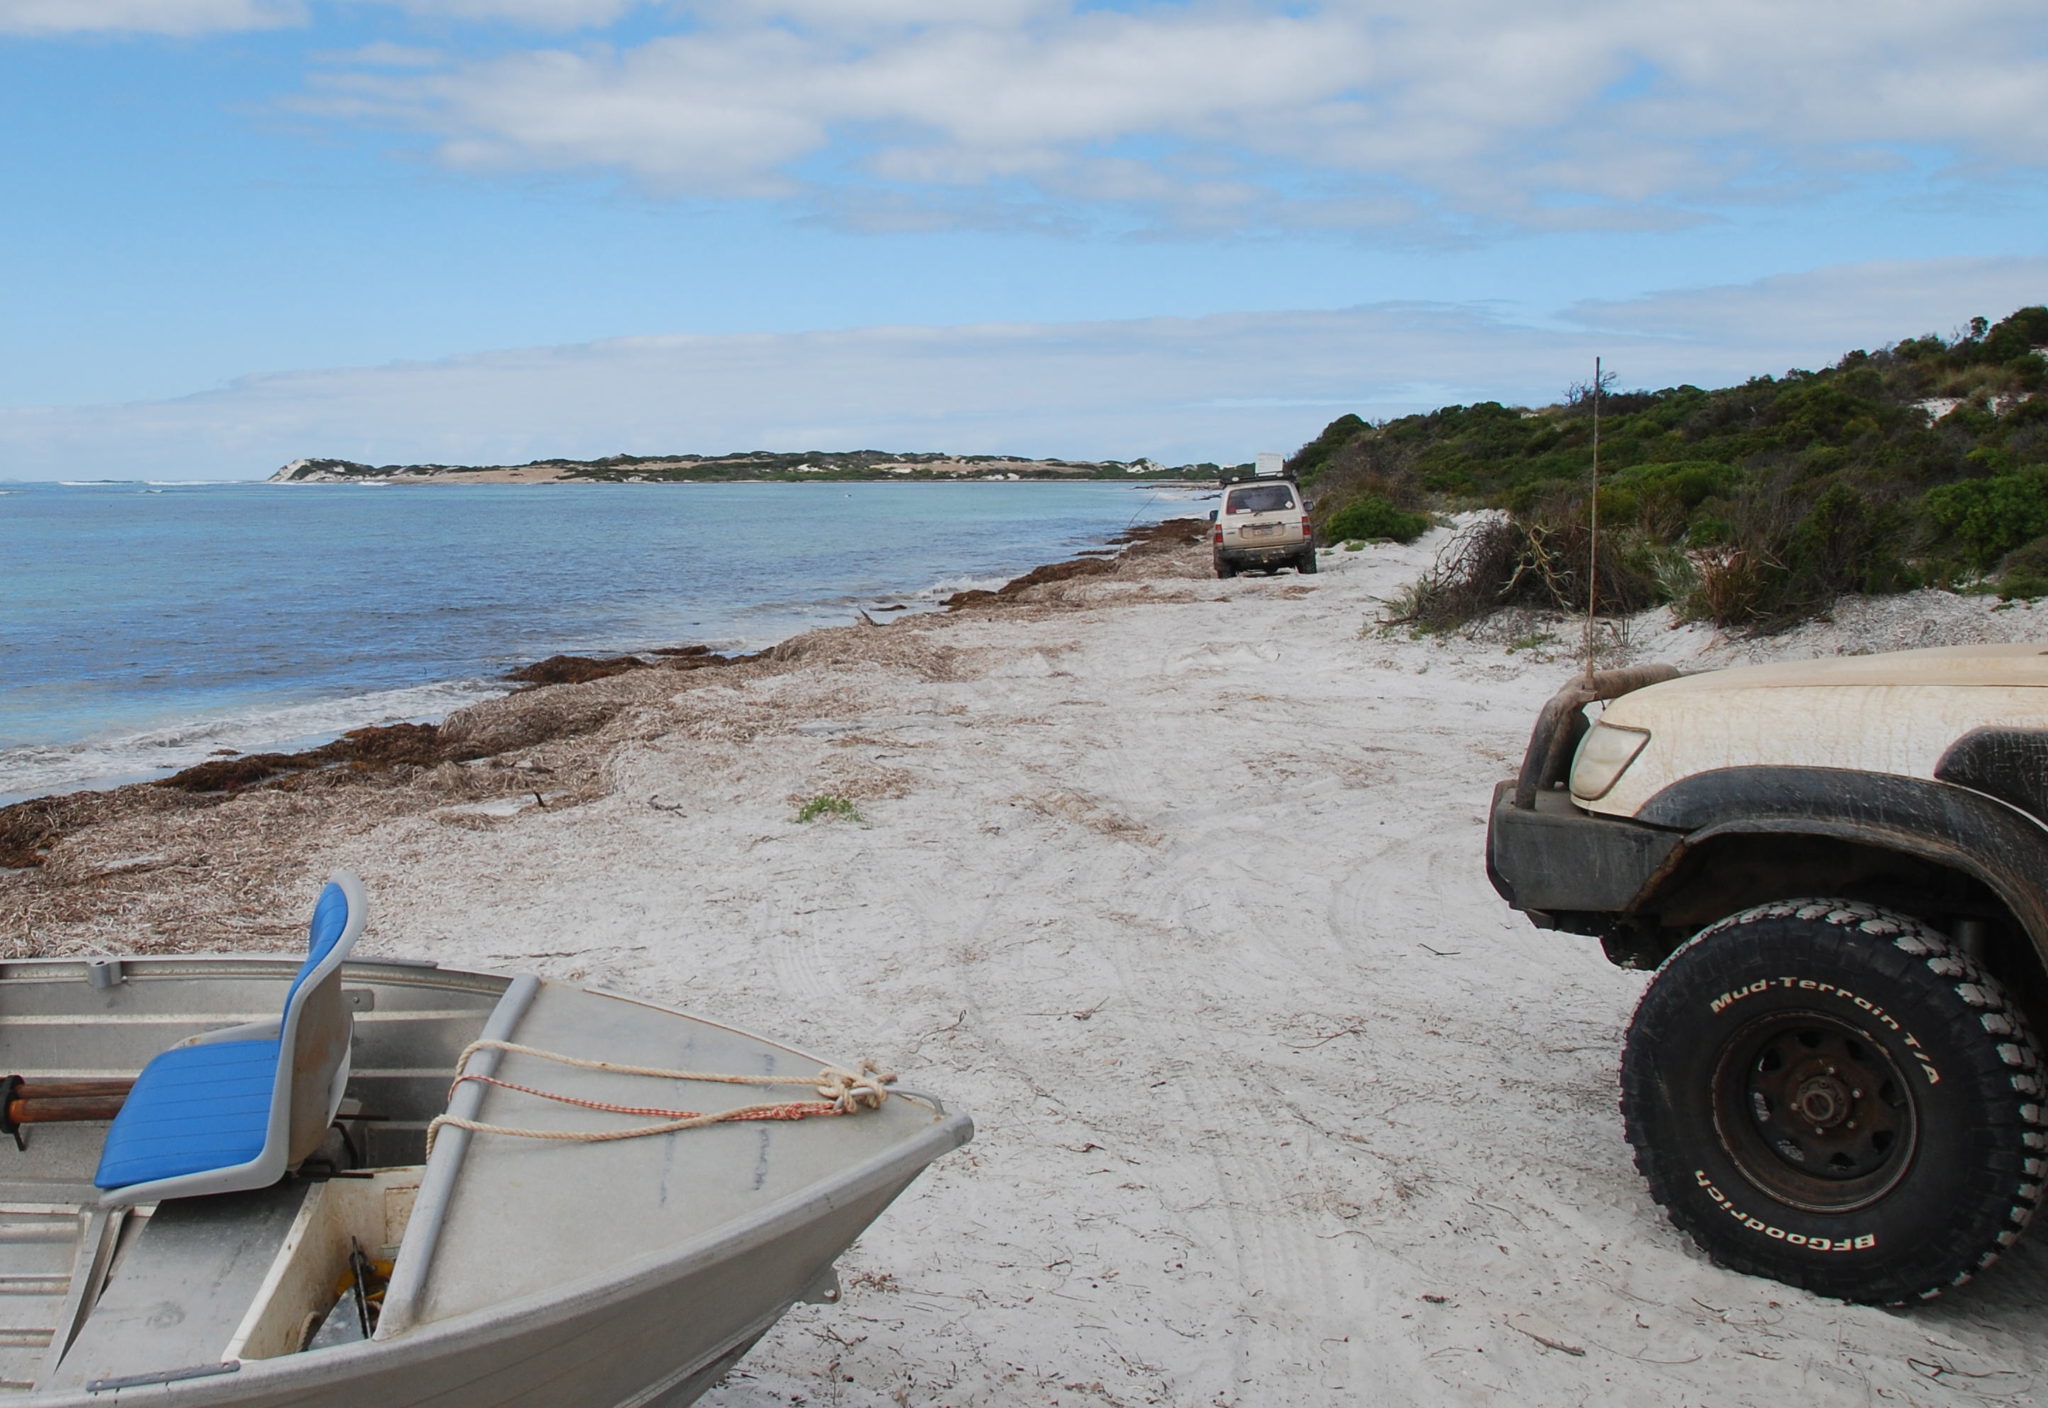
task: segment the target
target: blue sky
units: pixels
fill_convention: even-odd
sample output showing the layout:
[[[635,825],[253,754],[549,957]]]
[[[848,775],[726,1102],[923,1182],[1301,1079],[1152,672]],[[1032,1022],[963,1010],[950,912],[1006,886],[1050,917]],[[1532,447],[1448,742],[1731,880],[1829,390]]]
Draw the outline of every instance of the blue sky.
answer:
[[[1603,354],[1626,385],[1721,384],[2048,300],[2048,23],[2036,0],[1721,0],[1311,0],[1105,5],[1047,0],[0,0],[0,93],[8,215],[0,223],[0,477],[258,478],[296,455],[478,462],[562,454],[862,446],[1188,461],[1292,448],[1342,410],[1380,417],[1459,400],[1549,401]]]

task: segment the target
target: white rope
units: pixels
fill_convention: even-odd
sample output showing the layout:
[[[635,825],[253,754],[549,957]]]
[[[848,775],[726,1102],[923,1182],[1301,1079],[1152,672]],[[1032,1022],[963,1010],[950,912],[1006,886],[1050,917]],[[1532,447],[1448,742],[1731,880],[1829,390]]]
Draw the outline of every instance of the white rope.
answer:
[[[812,1077],[752,1076],[637,1066],[569,1055],[487,1038],[467,1045],[458,1057],[453,1088],[471,1079],[581,1107],[624,1113],[672,1113],[677,1117],[655,1124],[610,1131],[544,1130],[491,1124],[444,1113],[433,1120],[426,1131],[426,1154],[430,1158],[441,1127],[527,1138],[571,1142],[605,1142],[656,1135],[725,1122],[774,1119],[790,1120],[879,1109],[897,1077],[864,1059],[856,1072],[828,1065]],[[467,1064],[477,1052],[486,1050],[528,1056],[577,1068],[606,1071],[615,1074],[720,1084],[811,1087],[820,1100],[747,1105],[713,1113],[667,1112],[617,1105],[546,1091],[467,1073]]]

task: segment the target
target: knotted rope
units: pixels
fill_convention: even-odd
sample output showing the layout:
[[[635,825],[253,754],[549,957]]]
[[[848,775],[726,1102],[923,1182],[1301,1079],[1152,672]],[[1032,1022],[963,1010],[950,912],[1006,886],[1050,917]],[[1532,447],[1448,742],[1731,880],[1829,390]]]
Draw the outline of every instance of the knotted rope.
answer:
[[[631,1065],[578,1057],[498,1040],[479,1040],[466,1047],[458,1058],[449,1098],[466,1082],[490,1085],[592,1110],[654,1118],[658,1123],[608,1131],[545,1130],[491,1124],[445,1113],[435,1118],[426,1129],[426,1154],[430,1157],[440,1129],[446,1126],[481,1133],[570,1142],[607,1142],[651,1136],[727,1122],[800,1119],[852,1114],[881,1107],[897,1077],[864,1060],[855,1072],[827,1065],[813,1077],[772,1077],[684,1071]],[[466,1071],[471,1056],[484,1049],[527,1056],[573,1067],[625,1075],[698,1082],[771,1087],[810,1086],[819,1099],[747,1105],[709,1113],[612,1103],[553,1092]]]

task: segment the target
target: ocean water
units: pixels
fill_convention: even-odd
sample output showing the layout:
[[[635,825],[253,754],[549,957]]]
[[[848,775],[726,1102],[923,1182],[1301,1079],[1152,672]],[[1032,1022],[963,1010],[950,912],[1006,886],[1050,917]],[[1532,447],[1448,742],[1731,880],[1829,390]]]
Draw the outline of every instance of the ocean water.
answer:
[[[1187,491],[1098,483],[315,486],[109,483],[0,485],[0,801],[159,776],[223,750],[303,746],[365,724],[432,719],[503,690],[505,670],[556,653],[613,653],[684,644],[748,650],[887,606],[929,609],[956,589],[992,585],[1138,524],[1190,511]]]

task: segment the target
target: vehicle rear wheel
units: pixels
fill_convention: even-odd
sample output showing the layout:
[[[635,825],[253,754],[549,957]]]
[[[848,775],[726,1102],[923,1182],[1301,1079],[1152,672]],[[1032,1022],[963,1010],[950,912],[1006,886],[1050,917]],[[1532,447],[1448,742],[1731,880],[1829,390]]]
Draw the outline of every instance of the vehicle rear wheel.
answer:
[[[2042,1122],[2038,1047],[1999,985],[1936,933],[1909,917],[1847,900],[1807,899],[1760,905],[1710,926],[1667,959],[1632,1018],[1622,1062],[1622,1114],[1638,1167],[1674,1223],[1723,1266],[1848,1300],[1890,1304],[1936,1295],[1988,1266],[2021,1234],[2039,1201],[2048,1131]]]
[[[1213,564],[1216,577],[1220,579],[1229,579],[1238,574],[1235,566],[1220,555],[1216,555],[1213,559]]]
[[[1318,569],[1316,553],[1314,547],[1306,547],[1297,561],[1297,572],[1304,575],[1317,573]]]

